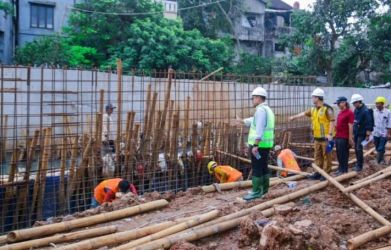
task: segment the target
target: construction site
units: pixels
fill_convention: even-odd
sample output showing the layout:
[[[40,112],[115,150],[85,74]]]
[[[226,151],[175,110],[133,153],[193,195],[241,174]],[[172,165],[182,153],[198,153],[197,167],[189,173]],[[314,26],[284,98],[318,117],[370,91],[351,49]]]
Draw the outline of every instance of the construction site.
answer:
[[[289,117],[309,109],[312,105],[311,93],[317,86],[315,77],[307,76],[285,77],[233,75],[223,73],[222,68],[210,73],[180,73],[170,68],[163,72],[141,72],[123,68],[119,59],[116,68],[109,71],[1,66],[0,89],[0,220],[0,250],[34,249],[247,249],[391,249],[391,144],[387,143],[385,157],[387,165],[377,164],[375,146],[371,143],[364,148],[365,165],[362,172],[351,171],[356,161],[354,150],[350,149],[349,172],[336,177],[328,174],[314,164],[314,151],[310,120],[306,117],[290,122]],[[247,146],[248,128],[237,124],[234,120],[254,116],[251,93],[257,86],[268,91],[267,103],[275,114],[275,144],[294,152],[301,171],[285,170],[278,167],[275,155],[270,154],[269,167],[272,173],[269,192],[261,198],[246,202],[241,198],[251,190],[251,163]],[[136,187],[138,195],[129,193],[96,208],[91,208],[94,189],[101,181],[110,178],[124,178]],[[341,95],[349,97],[359,90],[370,107],[376,95],[391,96],[389,89],[362,89],[325,87],[326,96],[325,101],[331,105]],[[229,165],[243,172],[243,181],[220,184],[208,171],[207,166],[211,159],[222,165]],[[103,121],[107,104],[115,107],[110,128]],[[306,177],[318,171],[326,180],[311,180]],[[103,130],[107,132],[113,145],[104,143]],[[333,170],[339,168],[335,150],[333,154]],[[281,171],[291,172],[285,177],[279,176]]]

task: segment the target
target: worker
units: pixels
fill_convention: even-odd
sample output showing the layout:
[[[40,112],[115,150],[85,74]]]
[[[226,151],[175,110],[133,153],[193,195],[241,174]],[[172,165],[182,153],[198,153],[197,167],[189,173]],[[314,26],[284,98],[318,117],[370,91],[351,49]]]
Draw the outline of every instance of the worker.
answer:
[[[354,137],[355,151],[357,161],[353,171],[362,171],[363,167],[364,160],[363,153],[363,148],[362,141],[369,141],[371,134],[373,130],[373,120],[370,112],[366,105],[363,103],[364,99],[360,94],[353,94],[351,98],[351,103],[355,107],[354,114],[353,133]]]
[[[219,165],[214,161],[210,161],[207,166],[210,175],[214,174],[220,183],[227,183],[231,182],[242,181],[243,179],[242,173],[236,169],[230,166]]]
[[[373,131],[374,141],[377,153],[377,157],[376,159],[378,164],[385,164],[384,157],[385,151],[385,147],[387,142],[387,138],[389,138],[391,134],[391,111],[385,108],[386,102],[386,97],[378,96],[375,101],[376,108],[374,111],[374,127]]]
[[[115,178],[113,179],[108,179],[101,182],[95,187],[94,192],[93,199],[92,197],[91,207],[94,208],[106,202],[112,202],[116,197],[117,193],[119,193],[119,192],[124,194],[129,192],[130,191],[135,195],[137,195],[137,191],[134,185],[129,183],[128,181],[120,178]]]
[[[350,147],[354,148],[353,131],[354,113],[350,109],[348,101],[346,97],[342,96],[335,100],[337,101],[333,104],[337,104],[340,111],[337,117],[336,130],[335,142],[336,146],[337,157],[339,165],[337,172],[334,174],[337,176],[348,172],[349,150]]]
[[[292,150],[288,149],[282,149],[281,145],[276,145],[274,148],[274,152],[277,157],[277,164],[280,168],[284,168],[297,171],[301,171],[301,170],[295,158],[296,156],[294,152]],[[288,176],[288,172],[287,171],[283,171],[279,174],[283,177],[287,177]]]
[[[113,133],[113,125],[112,114],[115,108],[112,104],[107,104],[105,107],[106,112],[103,116],[102,127],[102,141],[105,146],[105,148],[109,150],[111,153],[116,151],[115,150],[114,137]]]
[[[254,108],[256,109],[253,117],[244,119],[237,118],[239,122],[249,127],[248,144],[250,150],[252,170],[252,190],[250,193],[243,197],[243,199],[248,201],[261,197],[268,192],[270,180],[270,175],[268,167],[268,162],[270,150],[273,148],[274,142],[275,114],[267,104],[266,99],[268,98],[266,89],[257,86],[252,93],[252,99]]]
[[[316,88],[312,93],[312,101],[314,106],[306,111],[290,117],[289,120],[292,121],[305,116],[311,118],[314,141],[314,154],[315,164],[324,170],[325,172],[330,173],[332,166],[332,157],[331,152],[327,152],[327,147],[329,143],[333,141],[334,129],[334,125],[335,121],[333,108],[324,102],[325,93],[321,88]],[[326,179],[317,172],[316,172],[309,178],[323,180]]]

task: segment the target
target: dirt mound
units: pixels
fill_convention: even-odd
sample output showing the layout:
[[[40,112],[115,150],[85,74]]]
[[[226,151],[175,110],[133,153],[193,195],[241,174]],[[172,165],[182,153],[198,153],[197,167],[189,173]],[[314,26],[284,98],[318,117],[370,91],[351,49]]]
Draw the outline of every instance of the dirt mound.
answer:
[[[193,244],[189,243],[185,241],[181,241],[176,243],[169,249],[172,250],[200,250],[203,248],[198,247]]]

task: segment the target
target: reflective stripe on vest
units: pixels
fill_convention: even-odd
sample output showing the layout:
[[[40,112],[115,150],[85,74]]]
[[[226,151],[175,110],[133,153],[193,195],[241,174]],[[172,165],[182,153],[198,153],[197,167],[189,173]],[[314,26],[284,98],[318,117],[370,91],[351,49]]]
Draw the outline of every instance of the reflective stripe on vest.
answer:
[[[330,122],[330,121],[327,116],[327,111],[328,107],[327,106],[323,106],[319,109],[315,107],[311,108],[311,117],[313,130],[314,138],[326,138],[329,132]]]
[[[259,143],[258,146],[261,148],[272,148],[274,144],[274,136],[275,120],[275,116],[271,109],[267,106],[263,104],[259,104],[256,109],[264,109],[267,115],[267,123],[263,133],[262,139]],[[256,134],[256,119],[254,115],[254,117],[250,127],[248,139],[248,143],[249,145],[253,145],[255,144]]]

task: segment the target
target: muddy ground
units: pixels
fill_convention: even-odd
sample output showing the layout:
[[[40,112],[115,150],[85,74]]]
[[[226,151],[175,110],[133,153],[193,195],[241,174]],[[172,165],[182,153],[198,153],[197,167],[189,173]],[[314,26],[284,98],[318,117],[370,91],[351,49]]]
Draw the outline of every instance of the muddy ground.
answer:
[[[354,204],[334,187],[329,186],[323,190],[294,201],[295,205],[291,211],[264,219],[260,213],[254,213],[241,223],[239,228],[191,243],[179,242],[170,249],[216,249],[220,250],[235,249],[347,249],[347,240],[370,230],[378,228],[380,224]],[[143,214],[114,222],[97,225],[101,227],[107,225],[117,225],[121,231],[142,227],[171,219],[189,216],[206,212],[215,209],[220,209],[223,214],[231,213],[297,190],[319,182],[305,179],[297,182],[297,188],[289,189],[286,184],[280,184],[271,188],[268,195],[262,199],[246,203],[237,199],[245,194],[249,190],[233,190],[220,193],[212,193],[204,194],[197,188],[176,194],[168,193],[164,194],[154,193],[148,194],[142,199],[131,197],[121,204],[114,204],[108,207],[77,214],[73,217],[81,217],[115,209],[156,199],[165,198],[170,201],[169,205],[163,209]],[[391,178],[384,179],[360,189],[355,192],[356,195],[389,220],[391,220]],[[376,249],[384,246],[391,245],[391,234],[364,245],[361,249]],[[365,167],[358,177],[342,183],[346,186],[351,182],[385,168],[374,164]],[[69,215],[65,220],[73,219]],[[60,221],[64,218],[59,218],[53,221]]]

